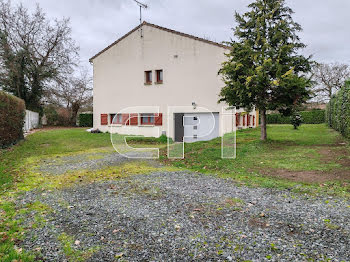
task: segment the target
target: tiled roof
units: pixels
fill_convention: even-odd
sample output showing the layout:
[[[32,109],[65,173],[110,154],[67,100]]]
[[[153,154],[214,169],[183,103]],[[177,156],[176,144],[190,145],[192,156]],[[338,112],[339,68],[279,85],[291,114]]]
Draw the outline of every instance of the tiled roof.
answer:
[[[90,62],[98,56],[112,47],[131,34],[136,31],[140,28],[145,25],[162,30],[171,33],[190,38],[199,41],[213,45],[226,49],[230,49],[230,47],[226,45],[222,44],[212,41],[202,38],[197,37],[195,36],[180,32],[170,29],[153,24],[152,24],[145,21],[143,23],[136,27],[132,30],[111,44],[99,52],[91,58],[89,60]]]

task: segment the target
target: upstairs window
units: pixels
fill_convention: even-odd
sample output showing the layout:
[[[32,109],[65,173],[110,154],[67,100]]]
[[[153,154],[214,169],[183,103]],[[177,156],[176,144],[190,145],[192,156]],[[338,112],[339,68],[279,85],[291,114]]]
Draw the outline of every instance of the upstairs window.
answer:
[[[156,70],[156,83],[158,84],[162,84],[163,82],[163,70]]]
[[[152,71],[145,71],[145,84],[150,85],[152,84]]]

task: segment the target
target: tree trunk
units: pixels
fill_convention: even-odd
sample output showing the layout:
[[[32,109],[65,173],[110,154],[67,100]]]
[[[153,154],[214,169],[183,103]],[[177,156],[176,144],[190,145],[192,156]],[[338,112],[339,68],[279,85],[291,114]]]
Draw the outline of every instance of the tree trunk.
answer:
[[[266,141],[267,139],[266,122],[266,110],[264,109],[260,111],[261,117],[261,139],[262,141]]]
[[[71,113],[71,117],[70,121],[72,126],[76,126],[77,116],[78,113],[80,108],[80,104],[78,103],[72,103]]]

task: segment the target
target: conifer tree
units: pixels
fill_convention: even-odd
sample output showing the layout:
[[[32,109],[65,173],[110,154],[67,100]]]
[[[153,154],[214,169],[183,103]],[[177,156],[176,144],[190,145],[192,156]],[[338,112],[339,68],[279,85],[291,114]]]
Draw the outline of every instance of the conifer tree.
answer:
[[[300,50],[306,47],[300,40],[298,34],[302,29],[300,25],[295,22],[292,17],[293,12],[291,8],[287,7],[284,0],[257,0],[248,6],[250,10],[242,15],[235,13],[235,19],[238,24],[234,31],[236,39],[230,41],[231,51],[227,54],[228,60],[223,65],[220,72],[226,85],[221,90],[219,102],[223,101],[232,106],[243,107],[250,111],[254,107],[260,112],[261,120],[261,140],[267,140],[266,125],[266,110],[277,110],[284,115],[291,115],[294,108],[303,103],[310,98],[310,88],[312,84],[309,75],[312,64],[311,57],[306,57],[300,54]]]

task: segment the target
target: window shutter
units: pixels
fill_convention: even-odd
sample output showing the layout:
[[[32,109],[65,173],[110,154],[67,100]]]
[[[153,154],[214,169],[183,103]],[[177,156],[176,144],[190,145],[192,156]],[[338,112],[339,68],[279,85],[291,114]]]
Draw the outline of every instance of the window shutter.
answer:
[[[255,128],[255,116],[253,116],[253,125]]]
[[[137,126],[138,124],[138,114],[133,113],[135,114],[130,114],[130,125]]]
[[[249,128],[250,124],[250,114],[248,114],[247,117],[247,125]]]
[[[129,114],[122,114],[122,123],[120,124],[125,125],[129,125],[129,120],[128,122],[129,116]]]
[[[243,117],[243,126],[246,126],[245,119],[246,121],[246,116],[244,114]]]
[[[158,126],[162,126],[162,113],[159,113],[159,115],[155,117],[155,125]]]
[[[239,113],[236,113],[236,127],[238,127],[240,123],[239,124],[240,120],[239,122],[240,119],[240,117]]]
[[[101,114],[101,125],[108,125],[108,114]]]

